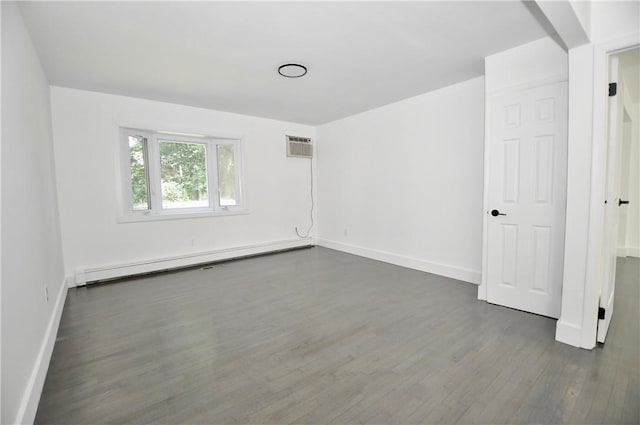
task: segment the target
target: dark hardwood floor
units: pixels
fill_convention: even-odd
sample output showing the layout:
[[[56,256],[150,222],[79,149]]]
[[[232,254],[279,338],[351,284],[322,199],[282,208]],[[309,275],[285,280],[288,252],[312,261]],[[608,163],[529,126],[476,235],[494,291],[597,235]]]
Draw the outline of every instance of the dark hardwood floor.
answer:
[[[639,292],[639,259],[619,259],[615,312],[607,343],[589,352],[554,341],[555,320],[477,301],[474,285],[321,248],[314,248],[226,263],[206,270],[195,269],[70,290],[36,419],[36,424],[201,423],[561,423],[636,424],[640,421]]]

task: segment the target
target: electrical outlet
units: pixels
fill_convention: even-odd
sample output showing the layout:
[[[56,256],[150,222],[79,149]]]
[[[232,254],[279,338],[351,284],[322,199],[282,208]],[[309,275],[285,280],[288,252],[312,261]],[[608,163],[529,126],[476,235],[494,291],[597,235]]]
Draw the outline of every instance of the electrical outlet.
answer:
[[[346,228],[343,229],[343,234],[345,238],[348,238],[348,229]]]
[[[45,299],[46,302],[50,301],[49,300],[49,296],[48,287],[45,283],[44,285]]]

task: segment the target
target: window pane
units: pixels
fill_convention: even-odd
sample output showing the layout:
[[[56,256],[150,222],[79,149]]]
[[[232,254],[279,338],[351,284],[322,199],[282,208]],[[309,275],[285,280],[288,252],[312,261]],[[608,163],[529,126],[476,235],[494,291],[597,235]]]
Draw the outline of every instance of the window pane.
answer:
[[[169,141],[159,141],[160,152],[162,205],[162,209],[205,207],[209,207],[207,180],[206,153],[206,145],[198,143],[189,143]]]
[[[221,206],[233,206],[237,205],[236,190],[235,165],[234,156],[234,145],[217,145],[218,180],[218,184],[219,202]]]
[[[134,211],[141,210],[146,210],[150,209],[149,199],[147,163],[146,159],[147,155],[146,139],[140,136],[128,136],[130,159],[130,172],[132,196],[132,207]]]

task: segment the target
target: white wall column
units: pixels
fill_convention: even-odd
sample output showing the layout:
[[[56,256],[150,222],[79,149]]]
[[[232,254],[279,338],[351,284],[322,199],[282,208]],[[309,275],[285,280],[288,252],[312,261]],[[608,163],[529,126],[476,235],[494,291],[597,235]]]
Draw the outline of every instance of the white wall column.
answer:
[[[593,69],[593,45],[585,45],[569,50],[569,116],[567,194],[564,276],[561,316],[557,324],[556,340],[576,346],[581,346],[583,326],[583,308],[585,300],[585,287],[587,270],[589,215],[590,193],[592,149],[588,148],[592,139]],[[595,332],[592,345],[584,348],[592,348],[595,343]]]

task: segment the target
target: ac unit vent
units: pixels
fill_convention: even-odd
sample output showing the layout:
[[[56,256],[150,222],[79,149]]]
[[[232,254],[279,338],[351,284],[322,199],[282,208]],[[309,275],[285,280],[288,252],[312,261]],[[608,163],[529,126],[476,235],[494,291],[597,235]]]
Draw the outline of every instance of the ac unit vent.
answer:
[[[295,136],[286,135],[287,149],[287,156],[291,157],[312,158],[313,156],[313,146],[312,141],[310,138]]]

